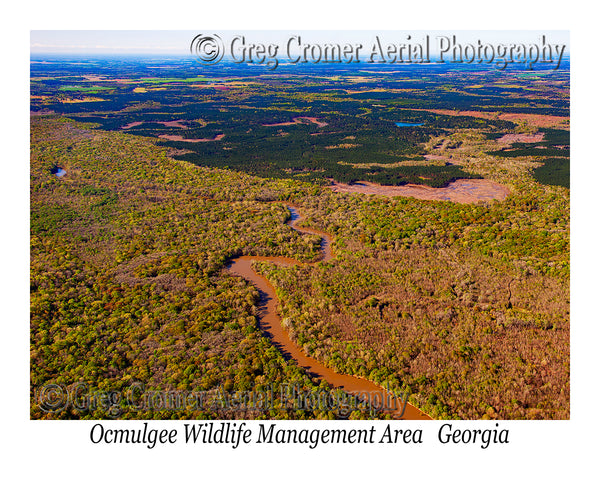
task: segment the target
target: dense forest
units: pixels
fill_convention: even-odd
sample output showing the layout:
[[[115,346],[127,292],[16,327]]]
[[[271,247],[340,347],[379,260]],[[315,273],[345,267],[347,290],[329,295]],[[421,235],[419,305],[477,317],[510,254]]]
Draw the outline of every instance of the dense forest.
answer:
[[[317,379],[312,379],[268,342],[257,326],[257,289],[222,270],[228,259],[239,254],[285,256],[309,261],[318,257],[318,242],[285,226],[289,214],[280,201],[296,203],[308,217],[305,223],[333,233],[336,259],[324,265],[286,268],[260,263],[260,268],[277,288],[282,316],[293,337],[310,354],[338,370],[409,391],[413,403],[437,418],[568,418],[569,391],[568,294],[568,193],[559,187],[535,186],[534,180],[523,179],[507,202],[473,205],[335,194],[319,186],[292,180],[268,180],[232,171],[202,168],[172,159],[152,140],[116,132],[98,132],[64,119],[32,116],[31,199],[31,392],[48,382],[92,385],[95,390],[124,392],[138,381],[150,388],[207,391],[214,395],[297,383],[307,389],[328,388]],[[233,414],[223,407],[180,411],[134,411],[123,398],[116,409],[122,418],[225,418]],[[277,400],[270,411],[245,411],[246,418],[334,418],[336,412],[298,411]],[[105,418],[112,414],[104,409],[64,410],[54,413],[41,411],[32,392],[32,418]],[[50,172],[57,166],[68,173],[60,178]],[[369,417],[369,412],[355,412],[352,418]]]
[[[291,178],[325,185],[332,180],[344,183],[369,181],[385,185],[420,184],[442,188],[457,179],[481,178],[460,164],[428,160],[423,145],[433,138],[461,131],[477,131],[492,138],[521,127],[513,121],[436,113],[445,109],[456,111],[476,109],[482,112],[551,115],[568,119],[570,104],[563,91],[568,84],[568,74],[556,71],[553,83],[532,75],[507,75],[491,70],[484,77],[479,72],[447,66],[440,67],[434,76],[417,66],[400,76],[386,74],[385,69],[369,75],[340,67],[316,67],[301,75],[286,72],[255,75],[254,69],[226,64],[207,71],[194,64],[158,64],[165,72],[143,59],[134,60],[113,59],[72,65],[67,62],[32,64],[32,112],[52,111],[102,129],[161,139],[161,144],[174,150],[171,156],[202,166],[233,169],[266,178]],[[516,146],[510,151],[491,149],[488,154],[500,157],[521,157],[526,156],[569,157],[568,138],[549,144],[561,130],[547,129],[546,137],[555,136],[541,145]],[[546,173],[535,177],[543,181],[553,176],[554,169],[546,169]],[[564,185],[563,175],[558,180],[548,179],[551,183]]]
[[[265,339],[256,323],[258,291],[242,280],[220,273],[227,259],[240,253],[290,256],[300,259],[313,259],[318,249],[284,226],[287,209],[259,199],[271,196],[282,197],[308,195],[306,187],[288,183],[269,182],[236,174],[196,168],[167,159],[164,151],[147,140],[116,133],[96,134],[63,120],[33,118],[32,122],[31,193],[31,380],[32,390],[49,382],[70,385],[84,382],[98,392],[123,392],[117,405],[85,411],[71,410],[43,412],[32,398],[32,418],[106,418],[116,410],[121,418],[226,418],[234,414],[217,401],[223,391],[248,391],[266,386],[277,391],[280,385],[295,384],[309,389],[320,387]],[[126,402],[126,390],[139,381],[149,389],[204,391],[218,399],[199,410],[137,411]],[[336,412],[296,412],[276,399],[272,411],[247,411],[248,418],[326,418]],[[68,173],[61,179],[50,173],[57,163]]]

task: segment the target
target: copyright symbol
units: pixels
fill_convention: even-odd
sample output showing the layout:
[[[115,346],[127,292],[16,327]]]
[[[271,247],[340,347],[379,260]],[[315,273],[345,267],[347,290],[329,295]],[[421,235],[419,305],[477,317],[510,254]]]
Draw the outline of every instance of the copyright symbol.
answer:
[[[223,56],[224,52],[223,44],[219,36],[215,34],[211,35],[207,35],[199,34],[192,40],[190,48],[191,53],[196,56],[199,62],[207,65],[211,64],[215,64],[219,62]]]
[[[47,384],[39,389],[37,397],[40,409],[46,412],[53,412],[62,410],[67,406],[68,400],[68,392],[64,385],[58,384]]]

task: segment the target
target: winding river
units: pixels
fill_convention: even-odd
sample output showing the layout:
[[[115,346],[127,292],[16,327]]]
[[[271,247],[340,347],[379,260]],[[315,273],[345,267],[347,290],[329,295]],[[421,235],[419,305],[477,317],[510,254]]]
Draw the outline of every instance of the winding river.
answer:
[[[392,417],[413,420],[425,420],[431,418],[402,398],[396,399],[383,388],[366,379],[338,373],[305,354],[304,350],[300,348],[292,341],[282,325],[281,319],[277,312],[277,299],[274,287],[265,277],[255,272],[252,267],[252,261],[266,261],[285,266],[296,265],[303,265],[293,258],[283,257],[242,256],[231,260],[227,267],[230,273],[244,278],[253,284],[260,291],[259,318],[260,327],[273,344],[283,353],[284,357],[293,359],[312,376],[325,379],[328,383],[337,388],[341,388],[347,392],[355,395],[360,399],[371,399],[374,404],[381,404],[382,398],[385,406],[389,406]],[[332,238],[329,234],[312,229],[299,227],[296,225],[301,218],[297,210],[293,206],[287,205],[292,217],[288,225],[295,230],[301,233],[315,234],[321,236],[321,261],[327,261],[333,258],[331,247]]]

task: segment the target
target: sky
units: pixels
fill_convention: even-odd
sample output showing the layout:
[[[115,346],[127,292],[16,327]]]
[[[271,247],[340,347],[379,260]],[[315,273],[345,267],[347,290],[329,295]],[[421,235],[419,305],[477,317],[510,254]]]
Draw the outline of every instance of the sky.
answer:
[[[282,45],[293,35],[301,35],[303,42],[318,43],[334,42],[343,44],[357,42],[370,45],[376,35],[390,43],[407,43],[407,36],[412,35],[412,42],[418,42],[428,34],[431,38],[456,35],[458,43],[474,43],[479,39],[490,44],[539,43],[541,36],[545,35],[548,43],[568,45],[565,51],[569,51],[569,32],[553,30],[543,31],[496,31],[432,30],[428,31],[394,30],[369,30],[349,31],[339,30],[313,31],[291,30],[225,31],[153,30],[31,30],[30,35],[30,54],[141,54],[180,55],[189,54],[191,40],[198,34],[217,33],[226,43],[236,35],[244,35],[248,43],[278,43]]]

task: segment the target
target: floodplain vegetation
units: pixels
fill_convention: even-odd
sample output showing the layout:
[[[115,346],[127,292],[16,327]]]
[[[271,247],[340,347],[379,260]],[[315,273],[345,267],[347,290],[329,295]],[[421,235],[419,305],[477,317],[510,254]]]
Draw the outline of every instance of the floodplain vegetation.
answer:
[[[228,258],[239,254],[291,256],[301,260],[313,260],[318,253],[318,238],[308,241],[283,224],[290,214],[283,206],[262,200],[266,196],[282,197],[308,195],[311,191],[290,181],[272,182],[226,171],[211,171],[168,159],[164,148],[157,148],[150,140],[117,133],[95,133],[62,118],[31,118],[31,386],[37,391],[48,383],[69,386],[83,384],[78,404],[86,407],[45,411],[39,404],[40,397],[32,396],[32,418],[107,418],[116,407],[121,418],[224,418],[231,415],[270,418],[328,417],[332,412],[296,412],[276,401],[269,410],[233,409],[225,402],[229,393],[250,391],[264,386],[278,392],[280,385],[292,384],[302,388],[318,388],[304,371],[286,359],[266,340],[257,324],[258,291],[243,280],[221,272]],[[148,391],[209,392],[204,408],[190,409],[170,408],[135,409],[126,396],[138,382]],[[119,400],[115,406],[88,401],[113,392]],[[68,173],[61,179],[50,173],[56,162]]]
[[[509,199],[489,205],[472,205],[342,194],[293,180],[268,180],[232,171],[201,168],[171,159],[153,140],[112,132],[97,132],[67,120],[51,117],[32,118],[31,165],[31,382],[33,390],[49,382],[71,385],[81,381],[99,392],[125,392],[134,382],[143,382],[147,389],[212,391],[216,395],[290,383],[309,388],[323,388],[267,341],[257,324],[259,294],[252,285],[223,271],[228,259],[237,255],[286,256],[309,262],[319,258],[319,237],[298,234],[283,223],[290,215],[280,202],[296,203],[306,217],[305,223],[333,233],[336,258],[327,263],[286,268],[267,264],[257,265],[277,288],[283,322],[293,337],[309,354],[340,371],[411,392],[411,401],[435,418],[568,418],[569,392],[569,316],[568,195],[564,188],[538,185],[531,179],[515,185]],[[298,411],[276,403],[269,412],[229,412],[218,404],[194,411],[128,411],[124,402],[125,418],[225,417],[229,415],[272,418],[328,418],[332,412]],[[75,418],[108,415],[105,410],[45,412],[32,399],[32,418]],[[49,172],[58,164],[69,173],[60,179]]]

